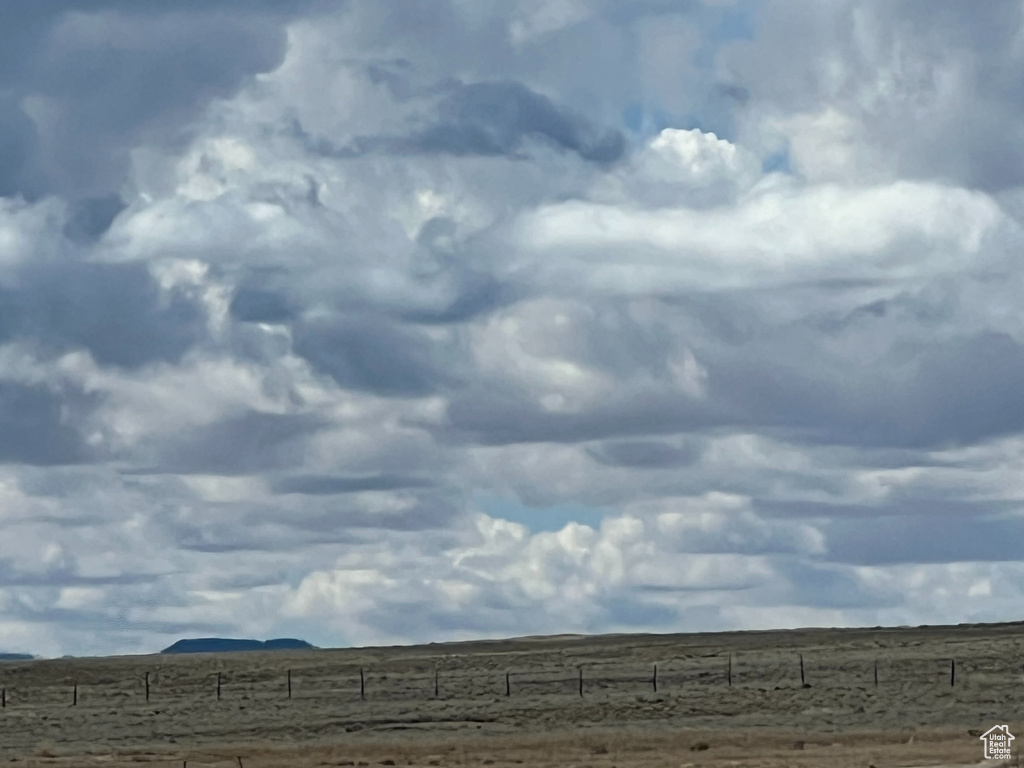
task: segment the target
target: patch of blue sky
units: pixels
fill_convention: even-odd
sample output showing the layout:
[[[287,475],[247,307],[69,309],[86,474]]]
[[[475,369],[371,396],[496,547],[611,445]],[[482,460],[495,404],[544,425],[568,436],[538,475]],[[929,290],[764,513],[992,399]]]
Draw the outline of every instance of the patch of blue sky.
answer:
[[[622,120],[627,130],[637,138],[643,140],[653,137],[666,127],[680,127],[675,119],[667,112],[655,106],[644,104],[640,102],[634,102],[626,106],[622,113]],[[685,126],[688,128],[696,126]]]
[[[763,159],[762,163],[762,172],[766,174],[774,172],[788,174],[792,174],[793,172],[788,151],[782,151],[771,154]]]
[[[718,20],[712,31],[712,38],[720,42],[743,40],[751,41],[755,39],[758,14],[762,9],[764,4],[763,0],[739,0],[733,4],[720,7]]]
[[[595,528],[599,527],[602,519],[610,513],[605,509],[572,504],[549,507],[534,507],[525,505],[514,499],[490,496],[482,496],[475,499],[479,508],[488,515],[524,525],[533,533],[546,531],[551,532],[561,531],[569,522],[575,522]]]
[[[720,138],[731,141],[735,138],[734,108],[745,101],[747,93],[728,84],[717,82],[715,75],[715,56],[722,46],[735,41],[754,39],[756,12],[761,0],[740,0],[731,6],[710,6],[702,4],[673,6],[674,11],[684,6],[697,17],[702,33],[700,46],[691,61],[700,74],[705,92],[696,96],[694,108],[683,114],[673,114],[662,105],[636,102],[629,104],[622,112],[623,125],[638,141],[645,141],[666,128],[695,129],[714,133]]]

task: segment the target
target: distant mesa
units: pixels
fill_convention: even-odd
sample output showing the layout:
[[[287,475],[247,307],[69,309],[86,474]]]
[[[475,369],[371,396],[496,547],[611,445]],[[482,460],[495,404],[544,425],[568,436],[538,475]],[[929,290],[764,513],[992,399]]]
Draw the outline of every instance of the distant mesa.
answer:
[[[34,660],[36,657],[30,654],[18,653],[0,653],[0,662],[5,661],[23,661]]]
[[[317,648],[303,640],[287,638],[274,639],[263,641],[248,639],[208,638],[197,639],[181,639],[160,652],[167,654],[198,653],[213,653],[247,651],[286,650],[302,650]]]

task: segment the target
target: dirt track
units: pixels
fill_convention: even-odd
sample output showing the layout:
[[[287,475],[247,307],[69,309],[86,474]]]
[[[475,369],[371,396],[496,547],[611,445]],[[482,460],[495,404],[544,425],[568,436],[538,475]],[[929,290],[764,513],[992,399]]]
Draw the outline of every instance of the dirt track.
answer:
[[[0,681],[8,705],[0,711],[0,761],[7,765],[174,765],[245,766],[394,765],[594,766],[820,766],[973,765],[982,762],[981,732],[1002,722],[1024,736],[1024,624],[887,630],[815,630],[736,634],[530,639],[418,647],[188,656],[148,656],[1,664]],[[145,699],[145,673],[149,672],[150,700]],[[799,680],[802,655],[806,685]],[[360,697],[360,668],[366,696]]]

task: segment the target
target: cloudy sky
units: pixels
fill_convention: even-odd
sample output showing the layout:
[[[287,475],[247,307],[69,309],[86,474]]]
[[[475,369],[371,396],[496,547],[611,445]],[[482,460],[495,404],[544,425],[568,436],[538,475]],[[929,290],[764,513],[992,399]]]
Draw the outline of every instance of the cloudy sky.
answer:
[[[177,0],[5,2],[0,10],[0,649],[51,655],[152,652],[183,636],[295,636],[335,646],[568,632],[662,631],[1015,620],[1024,608],[1024,190],[1024,11],[1019,1],[977,5],[955,0],[351,0]]]

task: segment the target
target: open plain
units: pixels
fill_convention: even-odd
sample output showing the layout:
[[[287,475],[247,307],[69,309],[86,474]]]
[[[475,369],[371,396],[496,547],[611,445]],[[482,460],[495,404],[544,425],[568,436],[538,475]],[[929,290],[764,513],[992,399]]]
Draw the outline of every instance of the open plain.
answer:
[[[1024,624],[882,629],[822,629],[714,634],[569,636],[406,647],[46,660],[0,664],[0,764],[15,766],[239,766],[247,768],[326,766],[571,766],[601,768],[636,766],[823,766],[995,765],[983,759],[981,734],[997,723],[1024,735]]]

